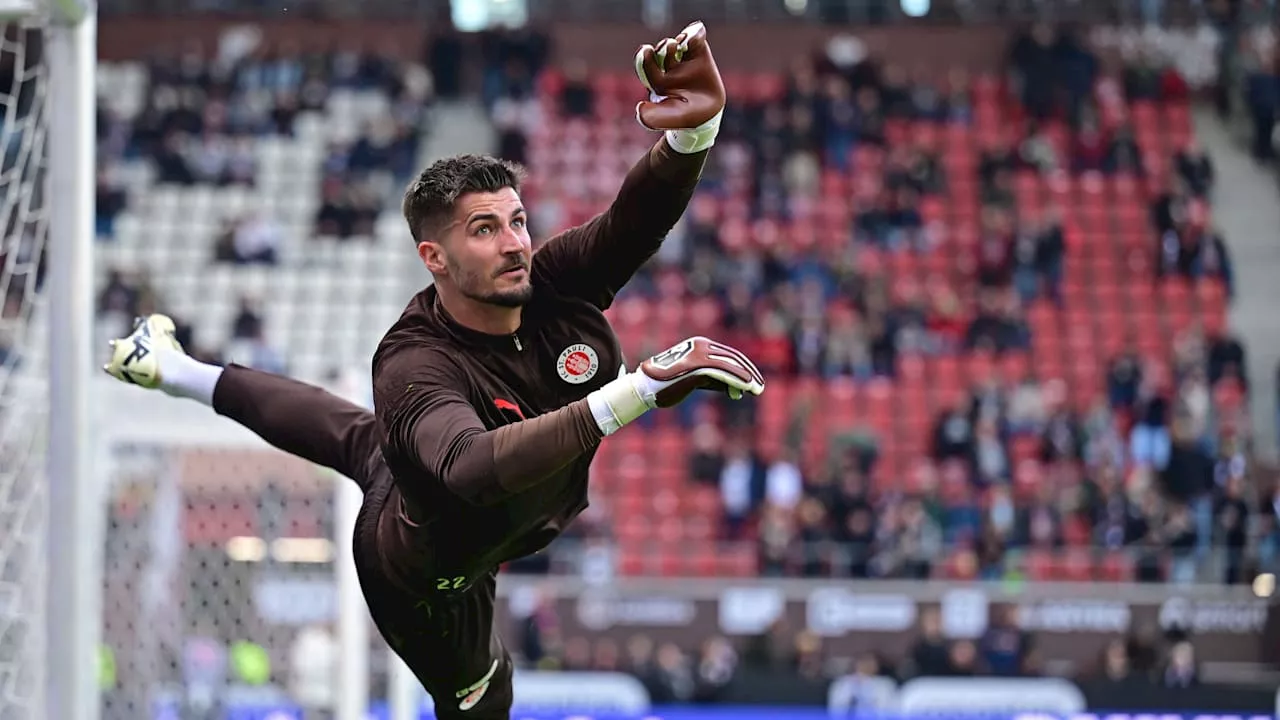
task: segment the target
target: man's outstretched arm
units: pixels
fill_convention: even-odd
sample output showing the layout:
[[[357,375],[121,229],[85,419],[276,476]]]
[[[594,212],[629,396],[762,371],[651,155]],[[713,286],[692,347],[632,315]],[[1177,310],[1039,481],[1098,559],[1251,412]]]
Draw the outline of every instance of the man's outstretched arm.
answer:
[[[395,465],[408,464],[464,500],[479,505],[493,504],[535,487],[595,447],[607,436],[651,409],[672,406],[697,389],[719,390],[738,398],[744,393],[758,394],[764,390],[764,377],[747,357],[733,348],[701,338],[692,338],[642,363],[637,371],[623,375],[585,398],[547,414],[488,430],[460,388],[467,386],[465,375],[444,352],[406,349],[382,358],[375,368],[375,402],[384,453]]]
[[[664,131],[664,136],[630,169],[611,207],[593,219],[548,240],[534,256],[533,269],[536,280],[569,295],[583,298],[604,309],[609,306],[618,290],[659,250],[661,243],[687,208],[716,135],[725,102],[724,88],[701,23],[695,23],[675,38],[665,40],[656,48],[645,44],[636,55],[636,72],[652,98],[637,105],[637,120],[648,129]]]
[[[489,430],[460,388],[467,387],[467,377],[447,354],[431,350],[410,348],[392,352],[374,362],[375,409],[383,451],[400,481],[406,465],[425,475],[428,482],[438,482],[455,495],[475,505],[492,505],[536,486],[598,445],[603,436],[584,399],[543,415]]]

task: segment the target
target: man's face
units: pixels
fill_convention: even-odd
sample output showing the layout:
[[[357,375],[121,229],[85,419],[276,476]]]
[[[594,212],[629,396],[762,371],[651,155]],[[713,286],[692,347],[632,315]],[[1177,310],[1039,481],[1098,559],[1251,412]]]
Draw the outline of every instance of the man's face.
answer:
[[[470,193],[459,198],[451,221],[435,240],[419,243],[419,253],[429,270],[438,278],[447,278],[462,295],[479,302],[506,307],[519,307],[528,302],[532,295],[530,272],[532,249],[526,223],[527,216],[518,194],[510,187],[494,192]]]

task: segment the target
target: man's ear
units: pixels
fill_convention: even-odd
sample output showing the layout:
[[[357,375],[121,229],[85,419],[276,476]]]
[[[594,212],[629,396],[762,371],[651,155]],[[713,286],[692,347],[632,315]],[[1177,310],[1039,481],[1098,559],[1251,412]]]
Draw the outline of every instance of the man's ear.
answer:
[[[432,275],[447,275],[447,259],[445,251],[441,244],[424,240],[417,245],[418,253],[424,265]]]

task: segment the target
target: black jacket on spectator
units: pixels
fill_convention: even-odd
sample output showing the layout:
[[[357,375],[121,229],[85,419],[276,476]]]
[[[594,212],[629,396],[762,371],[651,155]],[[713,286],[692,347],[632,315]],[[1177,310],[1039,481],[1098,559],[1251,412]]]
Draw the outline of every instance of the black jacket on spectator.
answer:
[[[1175,166],[1179,175],[1183,178],[1191,192],[1199,196],[1203,196],[1207,194],[1212,185],[1214,177],[1214,168],[1209,158],[1203,153],[1192,154],[1185,152],[1180,152],[1175,157]]]
[[[1224,377],[1229,367],[1234,367],[1241,381],[1245,381],[1247,377],[1246,361],[1244,347],[1232,337],[1226,336],[1217,338],[1212,341],[1209,349],[1208,368],[1208,375],[1211,384],[1216,383]]]
[[[1168,466],[1161,472],[1161,478],[1166,491],[1169,495],[1182,500],[1188,500],[1210,489],[1213,482],[1213,462],[1201,449],[1192,445],[1181,443],[1174,443],[1171,450]]]

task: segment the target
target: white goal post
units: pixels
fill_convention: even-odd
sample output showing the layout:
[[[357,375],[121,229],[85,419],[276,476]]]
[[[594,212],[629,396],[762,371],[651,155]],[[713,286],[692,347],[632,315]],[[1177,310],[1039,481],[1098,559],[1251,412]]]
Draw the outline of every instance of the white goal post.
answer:
[[[89,418],[89,394],[96,355],[92,343],[94,272],[96,12],[89,0],[47,0],[47,5],[30,10],[48,19],[44,26],[47,71],[48,167],[46,198],[49,204],[48,313],[48,379],[47,542],[46,649],[44,655],[44,709],[36,717],[76,720],[96,720],[100,712],[97,651],[101,625],[103,508],[101,492],[91,475],[92,427]]]

